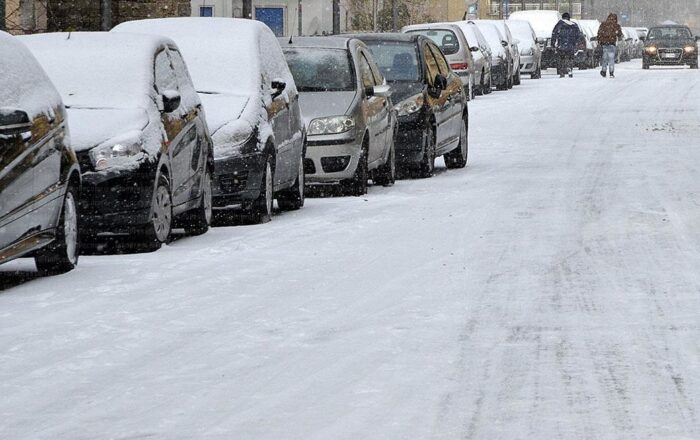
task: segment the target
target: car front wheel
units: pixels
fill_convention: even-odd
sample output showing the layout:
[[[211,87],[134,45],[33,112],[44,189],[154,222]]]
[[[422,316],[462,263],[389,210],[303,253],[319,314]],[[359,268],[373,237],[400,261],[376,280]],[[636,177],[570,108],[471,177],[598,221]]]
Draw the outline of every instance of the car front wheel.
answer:
[[[459,146],[445,155],[444,156],[446,167],[450,169],[464,168],[467,164],[468,152],[468,128],[467,130],[468,123],[466,117],[462,120],[461,128]]]
[[[277,199],[279,207],[282,210],[288,211],[293,210],[297,210],[304,206],[305,200],[305,184],[304,161],[303,154],[299,160],[299,165],[297,178],[293,186],[287,190],[279,193]]]
[[[78,211],[76,199],[77,194],[75,188],[69,187],[65,196],[59,223],[57,228],[55,241],[46,248],[36,255],[35,260],[36,267],[40,273],[51,275],[64,273],[70,271],[78,265],[79,249],[78,218]]]
[[[211,171],[206,166],[202,182],[202,188],[200,202],[199,206],[189,214],[184,226],[185,232],[190,235],[201,235],[207,232],[211,223],[212,217],[212,205]]]

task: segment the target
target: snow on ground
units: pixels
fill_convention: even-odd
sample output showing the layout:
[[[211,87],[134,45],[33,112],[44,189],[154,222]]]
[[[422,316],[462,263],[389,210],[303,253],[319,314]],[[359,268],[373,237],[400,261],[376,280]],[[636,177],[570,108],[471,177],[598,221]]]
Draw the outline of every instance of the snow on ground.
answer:
[[[430,180],[400,181],[394,188],[371,188],[367,198],[312,199],[302,211],[278,215],[267,225],[217,228],[202,237],[181,239],[155,253],[84,257],[77,271],[58,277],[40,279],[8,273],[34,270],[31,261],[17,261],[1,267],[0,274],[15,285],[0,294],[0,439],[166,438],[171,439],[566,439],[647,438],[692,439],[700,437],[700,337],[698,318],[700,311],[700,178],[700,77],[696,71],[670,69],[642,71],[639,61],[619,67],[617,80],[601,79],[596,71],[577,72],[573,80],[549,75],[511,90],[477,98],[471,105],[471,162],[466,170],[442,171]]]

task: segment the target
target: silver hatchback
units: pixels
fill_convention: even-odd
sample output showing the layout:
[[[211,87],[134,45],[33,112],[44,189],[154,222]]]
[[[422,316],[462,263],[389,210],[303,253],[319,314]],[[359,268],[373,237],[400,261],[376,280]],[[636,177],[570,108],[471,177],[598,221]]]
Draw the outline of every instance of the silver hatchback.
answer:
[[[366,193],[368,179],[372,179],[373,183],[388,186],[395,182],[395,162],[394,139],[396,120],[390,95],[390,89],[365,44],[356,38],[338,37],[298,37],[291,42],[287,39],[279,39],[299,92],[299,100],[308,138],[305,165],[306,180],[308,184],[340,184],[345,193],[358,196]]]

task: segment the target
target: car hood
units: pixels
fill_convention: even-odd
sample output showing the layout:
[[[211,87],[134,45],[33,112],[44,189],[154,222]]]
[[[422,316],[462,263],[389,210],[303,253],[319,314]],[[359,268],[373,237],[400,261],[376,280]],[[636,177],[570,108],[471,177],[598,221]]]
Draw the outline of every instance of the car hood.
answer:
[[[299,103],[306,127],[310,121],[319,117],[343,115],[347,114],[358,92],[352,91],[346,92],[305,92],[299,93]]]
[[[207,123],[210,131],[212,135],[225,125],[240,118],[251,98],[248,96],[220,93],[198,93],[205,111]]]
[[[403,81],[399,82],[390,82],[391,92],[392,92],[391,96],[393,104],[397,104],[406,99],[414,95],[418,94],[422,92],[424,86],[422,82],[412,82]]]
[[[657,39],[646,42],[645,47],[654,46],[658,48],[676,48],[688,46],[688,45],[695,46],[696,42],[692,39]]]
[[[139,108],[118,109],[114,108],[81,108],[71,107],[67,109],[72,146],[76,152],[88,150],[124,133],[144,130],[148,124],[149,118],[146,110]]]

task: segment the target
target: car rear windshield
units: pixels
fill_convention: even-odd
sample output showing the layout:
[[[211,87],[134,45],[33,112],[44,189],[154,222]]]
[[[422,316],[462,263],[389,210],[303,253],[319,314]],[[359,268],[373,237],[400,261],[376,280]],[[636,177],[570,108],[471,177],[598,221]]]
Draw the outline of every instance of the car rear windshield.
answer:
[[[405,81],[416,82],[421,80],[416,44],[411,43],[380,41],[369,41],[365,43],[370,49],[376,62],[387,81]]]
[[[343,49],[305,48],[288,49],[284,51],[290,70],[294,78],[297,88],[300,92],[351,91],[355,90],[354,75],[348,52]]]
[[[450,55],[455,54],[459,51],[460,47],[458,39],[456,35],[453,31],[446,29],[420,29],[416,30],[411,30],[407,33],[417,33],[426,36],[436,43],[440,48],[444,55]]]
[[[668,28],[654,28],[649,31],[648,35],[648,39],[652,40],[655,39],[687,39],[691,38],[689,30],[685,28],[670,27]]]

